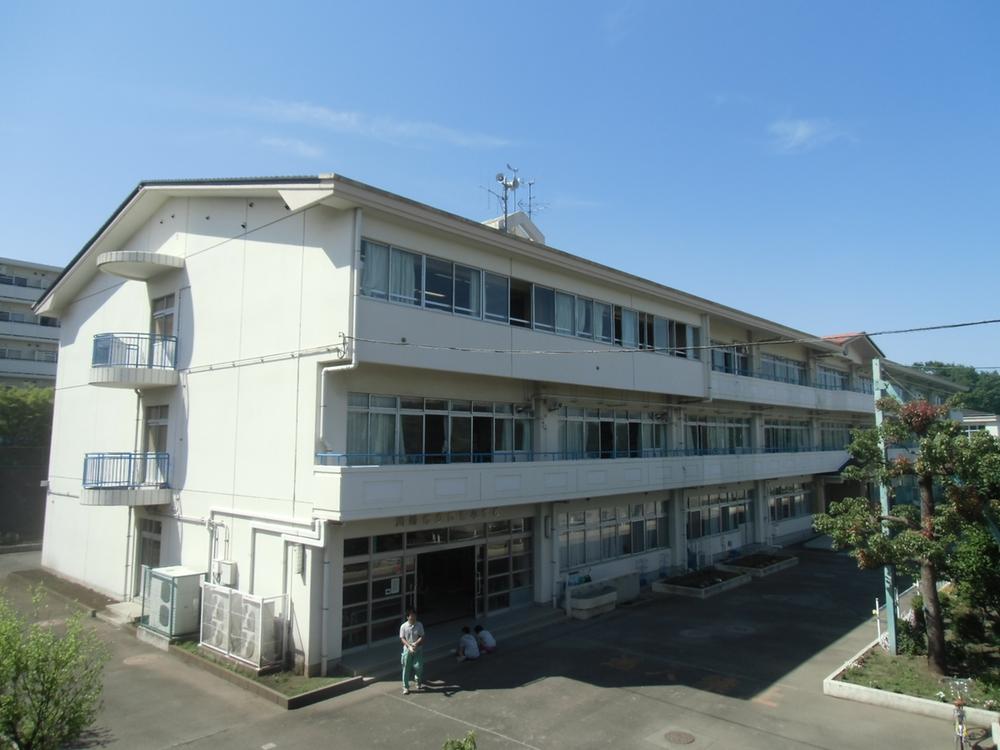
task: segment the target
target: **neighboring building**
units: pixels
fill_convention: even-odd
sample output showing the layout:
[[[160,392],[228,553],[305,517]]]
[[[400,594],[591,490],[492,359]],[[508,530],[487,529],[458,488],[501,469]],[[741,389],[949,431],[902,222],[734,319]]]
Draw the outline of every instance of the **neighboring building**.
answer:
[[[832,342],[533,242],[538,229],[520,215],[515,236],[333,174],[319,177],[140,183],[35,308],[62,323],[43,565],[119,599],[137,595],[140,565],[185,565],[246,593],[289,597],[295,658],[307,666],[335,662],[343,652],[395,637],[406,605],[417,604],[425,622],[487,615],[523,604],[556,602],[568,574],[586,571],[594,579],[632,573],[648,580],[670,569],[703,565],[748,545],[785,543],[807,537],[828,483],[838,483],[852,427],[872,424],[871,358],[878,355],[866,336]],[[955,390],[948,382],[896,365],[892,375],[933,396]]]
[[[995,437],[1000,438],[1000,416],[993,414],[967,409],[962,409],[962,424],[967,434],[972,434],[977,431],[984,430]]]
[[[59,267],[0,257],[0,386],[11,385],[52,386],[55,379],[59,337],[58,322],[54,317],[34,315],[32,307],[61,271]]]

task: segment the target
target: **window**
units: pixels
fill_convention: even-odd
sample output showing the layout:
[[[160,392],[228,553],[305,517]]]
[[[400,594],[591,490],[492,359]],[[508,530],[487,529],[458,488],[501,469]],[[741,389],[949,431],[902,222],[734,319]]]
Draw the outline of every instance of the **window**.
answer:
[[[539,330],[552,332],[555,328],[555,299],[553,289],[535,285],[534,288],[534,327]]]
[[[453,308],[454,270],[452,263],[434,258],[428,257],[425,259],[426,267],[424,298],[424,305],[429,308],[445,310],[451,312]]]
[[[812,495],[811,486],[806,484],[794,484],[794,485],[774,487],[769,492],[769,512],[771,521],[777,521],[809,515]]]
[[[565,570],[669,547],[669,502],[663,501],[626,506],[606,506],[581,512],[558,514],[556,520],[560,543],[560,569]]]
[[[576,335],[582,338],[592,339],[594,337],[593,316],[593,302],[589,299],[577,297],[575,305],[576,311]]]
[[[348,399],[346,464],[351,465],[377,465],[399,463],[438,463],[507,461],[524,460],[530,457],[533,414],[530,405],[518,404],[372,395],[361,393],[350,393]]]
[[[848,385],[848,375],[846,372],[825,366],[817,366],[817,387],[832,390],[846,390]]]
[[[764,452],[797,452],[814,450],[811,438],[811,427],[809,421],[799,420],[764,420]]]
[[[718,341],[712,341],[712,367],[714,371],[746,376],[750,375],[750,357],[748,347],[734,344],[728,345]]]
[[[508,278],[487,272],[485,276],[485,319],[507,323],[509,318]]]
[[[575,299],[573,295],[557,291],[555,294],[555,333],[570,336],[574,335],[574,317]]]
[[[481,274],[479,270],[461,266],[456,264],[454,268],[454,311],[458,314],[479,318],[481,314]]]
[[[686,450],[687,455],[711,455],[742,454],[752,452],[751,429],[750,419],[713,416],[688,415],[685,420]]]
[[[736,490],[734,491],[712,492],[688,496],[686,500],[687,512],[687,539],[694,539],[737,531],[747,522],[747,507],[753,500],[753,490]]]
[[[562,457],[568,460],[591,458],[655,457],[667,455],[667,425],[662,415],[649,412],[617,410],[586,410],[576,407],[564,407],[560,414],[559,437]]]
[[[638,312],[626,308],[616,308],[616,317],[618,314],[618,310],[620,309],[621,321],[621,328],[620,341],[623,348],[634,349],[638,347],[638,337],[639,333],[638,326]]]
[[[510,324],[519,327],[532,327],[532,284],[526,281],[511,278],[509,282],[510,288]]]
[[[595,301],[594,308],[595,340],[603,343],[610,344],[614,343],[614,331],[612,306],[608,304]]]
[[[806,385],[806,363],[767,353],[762,353],[760,377],[771,380],[788,383]]]
[[[361,283],[361,294],[372,297],[382,299],[388,299],[389,269],[389,246],[363,241],[361,248],[361,262],[362,266]]]
[[[825,451],[834,450],[844,450],[851,441],[851,427],[849,424],[833,422],[822,422],[820,425],[820,448]]]
[[[389,297],[391,301],[415,305],[420,305],[422,296],[423,256],[412,253],[393,247],[391,249],[389,271]]]

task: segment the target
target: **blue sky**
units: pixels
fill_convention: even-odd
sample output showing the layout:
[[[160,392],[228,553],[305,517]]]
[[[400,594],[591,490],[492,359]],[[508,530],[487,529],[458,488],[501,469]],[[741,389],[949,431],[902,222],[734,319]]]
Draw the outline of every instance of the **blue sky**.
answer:
[[[65,264],[140,179],[337,172],[478,220],[496,214],[483,188],[508,161],[537,182],[538,222],[553,246],[818,334],[1000,318],[1000,44],[1000,5],[992,2],[934,3],[733,2],[418,3],[105,3],[73,4],[4,3],[0,11],[0,214],[5,231],[4,255]],[[1000,367],[1000,325],[881,339],[888,357],[905,362],[931,358]]]

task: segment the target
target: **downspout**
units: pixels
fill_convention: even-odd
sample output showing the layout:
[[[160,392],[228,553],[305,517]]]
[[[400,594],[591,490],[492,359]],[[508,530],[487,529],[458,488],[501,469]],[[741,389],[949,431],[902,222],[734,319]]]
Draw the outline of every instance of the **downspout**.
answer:
[[[325,380],[327,372],[339,372],[353,370],[359,366],[356,350],[358,289],[357,278],[357,269],[360,264],[360,254],[362,230],[362,208],[354,208],[354,222],[352,232],[352,259],[350,277],[351,305],[349,309],[348,336],[343,338],[343,348],[341,356],[346,355],[349,348],[351,360],[347,363],[327,366],[321,369],[320,390],[320,426],[319,432],[321,443],[326,436],[325,430],[326,398]]]
[[[123,591],[123,601],[129,601],[132,597],[133,562],[136,551],[132,549],[135,542],[133,531],[134,523],[134,508],[129,504],[127,515],[126,544],[125,554],[126,558],[124,568],[125,576]],[[139,389],[133,389],[136,396],[136,411],[133,446],[133,454],[139,453],[140,427],[142,419],[141,404],[141,393]]]

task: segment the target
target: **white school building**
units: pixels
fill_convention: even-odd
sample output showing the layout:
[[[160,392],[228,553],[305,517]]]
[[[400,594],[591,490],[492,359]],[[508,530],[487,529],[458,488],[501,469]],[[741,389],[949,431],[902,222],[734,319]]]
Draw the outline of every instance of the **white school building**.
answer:
[[[35,312],[61,322],[43,557],[45,568],[123,601],[139,595],[141,567],[185,566],[242,595],[283,598],[289,656],[309,671],[337,663],[343,653],[395,637],[406,606],[416,605],[425,624],[486,617],[519,606],[556,603],[568,575],[587,574],[594,580],[633,573],[646,583],[671,570],[700,567],[749,545],[784,544],[810,536],[812,517],[838,489],[851,427],[873,424],[871,357],[882,355],[863,334],[824,339],[554,249],[523,214],[511,218],[509,231],[468,220],[335,174],[312,177],[143,182],[128,196],[39,301]],[[893,377],[936,402],[957,390],[947,381],[886,362]]]

